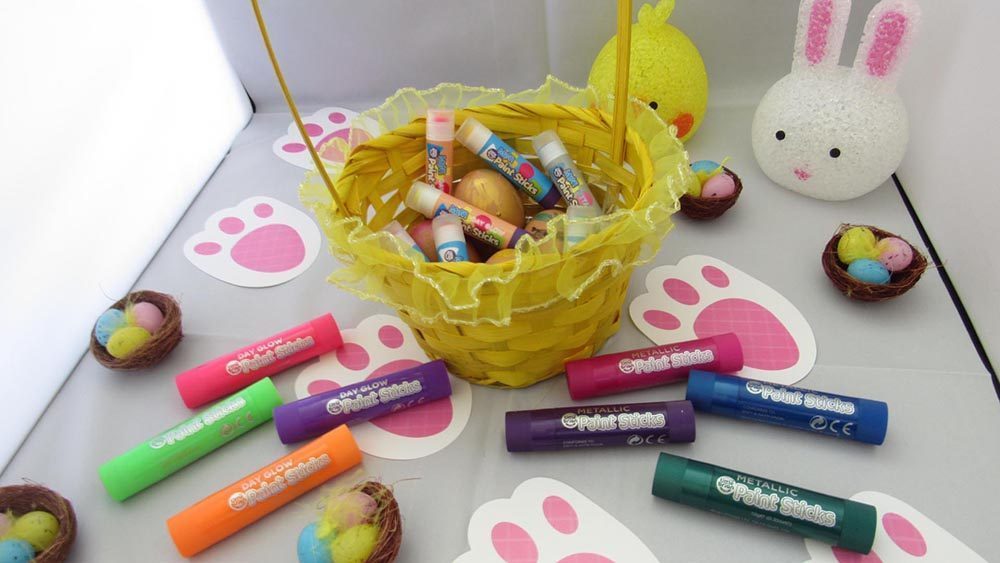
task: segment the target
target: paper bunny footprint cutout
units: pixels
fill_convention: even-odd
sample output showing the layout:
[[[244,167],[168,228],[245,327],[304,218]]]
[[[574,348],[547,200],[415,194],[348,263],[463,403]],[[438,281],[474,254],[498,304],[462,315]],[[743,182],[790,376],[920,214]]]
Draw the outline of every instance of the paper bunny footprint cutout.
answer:
[[[225,282],[244,287],[269,287],[289,281],[304,272],[316,259],[320,246],[320,232],[315,223],[302,211],[272,198],[259,196],[246,199],[234,207],[220,210],[209,217],[203,230],[189,238],[184,244],[184,255],[197,267],[206,273]]]
[[[350,149],[373,138],[378,128],[372,120],[364,120],[363,125],[356,120],[358,113],[344,108],[336,107],[325,107],[308,116],[303,117],[304,127],[319,155],[327,165],[338,166],[343,164]],[[286,162],[306,169],[315,169],[314,163],[296,125],[293,121],[288,127],[287,133],[273,142],[272,151]]]
[[[920,9],[914,0],[882,0],[870,12],[853,69],[838,64],[851,5],[850,0],[801,0],[792,71],[771,87],[759,103],[752,125],[752,143],[756,159],[767,176],[776,183],[797,193],[824,200],[848,200],[872,191],[888,179],[897,168],[905,153],[909,136],[907,111],[895,88],[920,20]]]
[[[389,315],[375,315],[364,320],[354,329],[342,331],[344,345],[335,352],[322,356],[318,362],[304,369],[295,382],[296,397],[302,398],[368,379],[378,377],[415,366],[429,361],[415,340],[409,328],[397,318]],[[467,424],[471,410],[471,388],[467,381],[451,377],[452,396],[352,426],[352,432],[361,450],[368,454],[390,459],[413,459],[433,454],[448,446],[459,436]]]
[[[870,554],[860,554],[842,550],[814,540],[805,540],[806,547],[812,559],[808,563],[968,563],[985,562],[985,560],[926,516],[904,502],[881,492],[865,491],[852,496],[852,500],[876,506],[878,524],[874,546]]]
[[[521,483],[514,491],[510,498],[493,500],[479,507],[471,518],[468,529],[469,551],[458,557],[454,563],[642,563],[658,561],[654,555],[630,530],[592,501],[564,483],[548,478],[534,478]]]
[[[638,328],[658,345],[681,342],[731,332],[737,335],[743,349],[745,368],[739,372],[742,376],[785,385],[793,384],[807,375],[816,361],[816,343],[811,327],[795,306],[784,297],[763,283],[723,261],[706,256],[696,255],[685,257],[675,266],[661,266],[649,272],[646,279],[646,293],[636,298],[630,305],[630,315]]]

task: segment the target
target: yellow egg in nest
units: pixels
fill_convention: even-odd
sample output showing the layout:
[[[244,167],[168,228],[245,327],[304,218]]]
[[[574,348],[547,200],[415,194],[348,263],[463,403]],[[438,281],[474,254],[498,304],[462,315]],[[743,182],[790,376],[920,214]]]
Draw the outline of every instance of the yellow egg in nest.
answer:
[[[638,22],[632,26],[629,83],[629,94],[650,105],[664,121],[677,127],[677,136],[684,141],[690,139],[700,126],[707,108],[708,94],[708,79],[703,60],[696,46],[682,31],[667,23],[675,5],[675,0],[661,0],[655,7],[649,4],[643,5],[638,14]],[[591,69],[588,81],[602,95],[614,94],[617,40],[616,35],[606,43],[597,56]]]

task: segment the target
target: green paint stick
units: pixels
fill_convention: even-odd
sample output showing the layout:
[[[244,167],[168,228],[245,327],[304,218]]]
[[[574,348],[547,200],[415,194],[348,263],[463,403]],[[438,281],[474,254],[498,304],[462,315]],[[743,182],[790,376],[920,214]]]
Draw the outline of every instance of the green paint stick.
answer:
[[[866,554],[871,551],[877,527],[876,509],[872,506],[854,501],[830,496],[790,485],[670,454],[661,453],[655,470],[652,491],[655,496],[739,519],[748,522],[818,540],[844,549]]]
[[[265,378],[217,403],[189,419],[169,429],[127,452],[103,464],[99,470],[100,477],[111,498],[122,501],[156,483],[272,418],[273,409],[282,404],[282,399],[270,378]]]

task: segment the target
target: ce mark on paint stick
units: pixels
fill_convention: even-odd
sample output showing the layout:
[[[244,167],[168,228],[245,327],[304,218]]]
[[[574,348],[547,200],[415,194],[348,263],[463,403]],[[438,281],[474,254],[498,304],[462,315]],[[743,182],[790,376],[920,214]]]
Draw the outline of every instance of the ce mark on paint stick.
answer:
[[[846,422],[838,419],[830,420],[822,416],[814,416],[809,423],[810,428],[817,431],[828,431],[836,435],[853,436],[856,425],[856,422]]]
[[[635,434],[628,436],[626,441],[629,446],[651,445],[660,444],[668,444],[668,437],[666,434],[645,436],[645,437]]]

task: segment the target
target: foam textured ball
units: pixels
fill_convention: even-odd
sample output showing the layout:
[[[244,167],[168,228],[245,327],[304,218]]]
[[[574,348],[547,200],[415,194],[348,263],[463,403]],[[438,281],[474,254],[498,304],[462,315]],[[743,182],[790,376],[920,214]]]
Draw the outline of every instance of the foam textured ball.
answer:
[[[10,532],[11,536],[29,542],[36,551],[40,552],[45,550],[52,545],[59,532],[60,526],[59,522],[53,514],[43,511],[33,511],[20,516],[14,523]]]
[[[8,539],[0,541],[0,563],[28,563],[34,559],[35,551],[29,542],[18,539]]]
[[[128,326],[117,330],[113,333],[107,343],[106,348],[109,354],[116,358],[121,359],[127,358],[146,343],[151,338],[151,334],[146,329],[136,326]]]
[[[317,536],[317,523],[311,523],[302,530],[299,536],[297,544],[297,551],[299,563],[332,563],[332,557],[329,543],[321,540]]]
[[[898,272],[907,268],[913,261],[914,256],[912,247],[906,242],[901,239],[894,237],[889,237],[879,241],[876,246],[878,254],[878,260],[891,272]]]
[[[334,538],[331,545],[332,560],[336,563],[364,563],[374,550],[378,537],[379,529],[371,524],[362,524],[345,530]]]
[[[696,132],[702,121],[707,107],[708,93],[708,78],[702,57],[693,42],[681,31],[667,22],[674,9],[675,0],[661,0],[654,6],[649,4],[643,5],[638,14],[638,22],[632,26],[629,83],[629,93],[651,106],[664,121],[676,126],[678,137],[686,141]],[[617,40],[615,35],[604,45],[593,63],[588,80],[601,95],[610,95],[614,93]]]
[[[877,241],[875,236],[872,231],[864,227],[853,227],[844,232],[837,244],[837,254],[840,261],[845,264],[850,264],[859,259],[869,259],[873,260],[878,258],[879,252],[876,247]]]
[[[891,275],[887,268],[877,261],[868,259],[859,259],[852,262],[848,267],[848,273],[853,277],[861,282],[880,285],[886,284],[890,281]]]
[[[785,188],[813,198],[835,201],[852,199],[874,190],[890,178],[905,154],[909,136],[908,114],[896,86],[912,40],[919,26],[920,10],[915,0],[882,0],[870,13],[853,67],[839,66],[839,60],[850,11],[850,2],[839,0],[802,0],[791,72],[772,86],[760,101],[752,122],[751,139],[755,156],[761,168],[772,181]]]
[[[455,185],[453,195],[458,198],[518,227],[523,227],[525,223],[525,217],[523,204],[516,188],[502,175],[495,171],[486,169],[478,169],[468,173]]]

